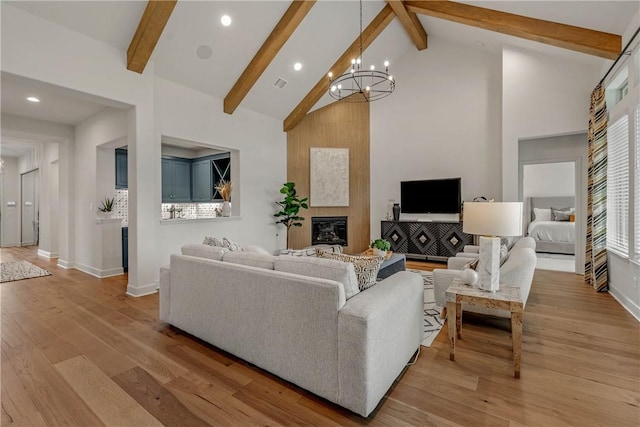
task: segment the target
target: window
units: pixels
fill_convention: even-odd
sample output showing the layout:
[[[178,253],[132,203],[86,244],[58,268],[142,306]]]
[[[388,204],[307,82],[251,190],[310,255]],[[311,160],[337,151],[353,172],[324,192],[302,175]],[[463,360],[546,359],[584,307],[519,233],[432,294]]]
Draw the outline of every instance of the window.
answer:
[[[607,129],[607,150],[608,154],[607,165],[607,247],[627,257],[629,249],[629,126],[628,116],[624,115]]]
[[[634,200],[635,220],[635,251],[636,259],[640,259],[640,105],[636,106],[635,123],[635,196]]]

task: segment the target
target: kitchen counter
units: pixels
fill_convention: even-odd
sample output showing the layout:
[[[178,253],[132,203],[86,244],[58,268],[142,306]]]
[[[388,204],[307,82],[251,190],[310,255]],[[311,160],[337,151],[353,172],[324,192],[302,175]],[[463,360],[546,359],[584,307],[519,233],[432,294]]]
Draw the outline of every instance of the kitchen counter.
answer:
[[[185,218],[165,219],[161,219],[160,222],[161,225],[168,225],[190,223],[212,222],[221,221],[231,221],[240,220],[243,218],[239,216],[233,216],[229,217],[217,217],[195,218]]]

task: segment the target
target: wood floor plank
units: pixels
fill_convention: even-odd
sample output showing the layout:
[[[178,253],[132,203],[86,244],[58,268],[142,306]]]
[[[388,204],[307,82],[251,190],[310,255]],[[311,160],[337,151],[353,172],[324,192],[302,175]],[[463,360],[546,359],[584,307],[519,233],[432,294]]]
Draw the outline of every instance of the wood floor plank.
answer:
[[[120,426],[163,426],[160,422],[142,407],[103,372],[82,355],[56,364],[55,367],[95,414],[107,425]]]
[[[25,352],[13,353],[10,349],[7,355],[10,362],[19,376],[26,390],[41,414],[47,425],[69,425],[100,426],[104,425],[100,420],[86,405],[41,353],[37,348]]]
[[[23,426],[28,427],[45,426],[47,425],[40,412],[29,396],[13,366],[9,363],[7,355],[1,354],[2,387],[6,390],[10,390],[10,393],[2,393],[0,426]]]
[[[137,367],[113,377],[114,381],[144,408],[156,418],[164,425],[176,425],[193,427],[204,426],[208,425],[205,421],[195,415],[190,411],[168,390],[143,369]]]

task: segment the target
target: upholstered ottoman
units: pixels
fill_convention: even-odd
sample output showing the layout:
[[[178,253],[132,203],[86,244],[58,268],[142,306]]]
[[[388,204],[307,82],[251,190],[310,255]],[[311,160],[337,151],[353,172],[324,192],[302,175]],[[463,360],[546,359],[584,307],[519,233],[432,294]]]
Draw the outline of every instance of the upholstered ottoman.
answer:
[[[388,259],[384,260],[381,266],[378,274],[376,279],[380,280],[384,279],[400,271],[406,271],[406,258],[405,254],[393,253]]]

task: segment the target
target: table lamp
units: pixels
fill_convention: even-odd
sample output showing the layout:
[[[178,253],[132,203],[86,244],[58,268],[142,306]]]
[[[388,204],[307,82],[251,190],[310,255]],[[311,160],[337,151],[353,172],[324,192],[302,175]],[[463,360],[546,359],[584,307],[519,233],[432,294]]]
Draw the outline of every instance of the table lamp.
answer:
[[[494,236],[521,236],[523,228],[523,202],[464,202],[464,214],[463,231],[468,234],[473,234],[489,237],[480,237],[479,262],[478,266],[480,289],[493,292],[499,290],[500,244],[500,238]]]

